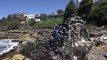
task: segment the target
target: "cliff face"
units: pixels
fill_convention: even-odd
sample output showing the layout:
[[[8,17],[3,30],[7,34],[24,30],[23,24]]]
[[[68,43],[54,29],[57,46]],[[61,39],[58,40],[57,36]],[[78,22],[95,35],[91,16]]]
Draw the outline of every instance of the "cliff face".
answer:
[[[26,56],[32,59],[33,60],[44,60],[44,59],[48,60],[52,59],[50,60],[87,60],[87,55],[91,48],[91,40],[89,38],[87,29],[85,27],[85,23],[81,18],[77,16],[78,17],[69,18],[62,24],[55,27],[53,32],[52,33],[52,34],[49,39],[50,40],[45,41],[47,40],[43,41],[45,40],[29,41],[24,42],[17,47],[17,51],[25,56]]]

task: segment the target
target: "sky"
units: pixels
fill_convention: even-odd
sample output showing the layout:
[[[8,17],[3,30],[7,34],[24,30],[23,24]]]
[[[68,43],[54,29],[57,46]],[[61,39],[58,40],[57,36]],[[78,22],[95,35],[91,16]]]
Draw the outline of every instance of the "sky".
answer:
[[[2,17],[6,17],[10,14],[17,13],[26,13],[30,14],[43,13],[49,14],[59,9],[65,9],[66,5],[68,4],[69,0],[0,0],[0,20]],[[75,1],[77,0],[73,0]]]

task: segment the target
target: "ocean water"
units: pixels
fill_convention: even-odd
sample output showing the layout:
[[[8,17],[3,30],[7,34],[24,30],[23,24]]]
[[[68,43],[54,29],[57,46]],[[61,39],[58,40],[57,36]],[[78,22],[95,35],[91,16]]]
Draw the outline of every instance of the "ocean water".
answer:
[[[12,50],[13,48],[19,44],[19,42],[12,42],[13,39],[1,39],[0,42],[0,55],[4,55],[3,54],[8,52]]]

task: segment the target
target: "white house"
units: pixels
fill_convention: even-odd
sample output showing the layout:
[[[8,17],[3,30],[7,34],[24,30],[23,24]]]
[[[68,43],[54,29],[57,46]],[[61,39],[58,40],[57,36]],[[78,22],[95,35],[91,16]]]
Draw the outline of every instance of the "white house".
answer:
[[[25,19],[28,21],[31,19],[35,19],[35,21],[41,21],[40,18],[36,18],[35,16],[37,16],[35,14],[31,14],[23,13],[22,15],[27,18]],[[38,16],[40,16],[39,14]]]
[[[35,19],[36,22],[40,22],[42,20],[40,19]]]
[[[35,19],[35,14],[30,14],[26,17],[29,19]]]
[[[40,20],[41,22],[41,17],[40,19],[41,15],[42,14],[35,14],[35,21],[39,22]]]
[[[31,14],[23,13],[22,15],[28,19],[35,19],[35,14]]]

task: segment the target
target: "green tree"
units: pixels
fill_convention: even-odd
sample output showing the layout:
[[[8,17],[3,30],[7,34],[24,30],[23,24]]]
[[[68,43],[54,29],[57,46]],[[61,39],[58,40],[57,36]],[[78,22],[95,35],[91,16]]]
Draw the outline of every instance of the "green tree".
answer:
[[[78,15],[82,17],[83,19],[87,20],[87,19],[89,15],[94,9],[94,5],[93,0],[82,0],[82,2],[80,2],[78,10]]]
[[[20,22],[18,21],[14,21],[10,23],[7,28],[9,30],[14,30],[19,28],[20,26]]]
[[[90,14],[89,19],[93,20],[91,21],[95,21],[95,22],[98,26],[107,25],[107,0],[103,0],[103,1],[95,6],[95,10]]]
[[[74,0],[70,0],[70,1],[66,7],[64,15],[64,22],[68,17],[72,17],[77,15],[77,9],[73,1]]]

